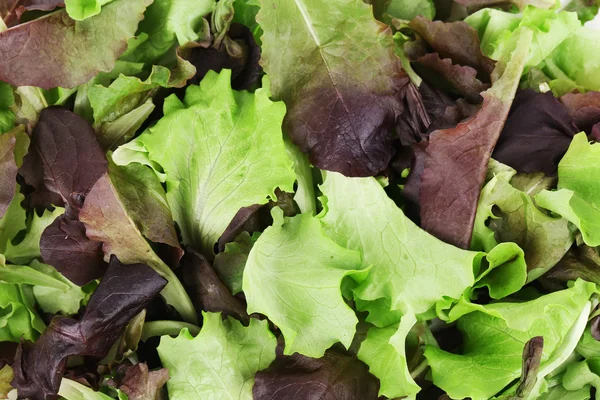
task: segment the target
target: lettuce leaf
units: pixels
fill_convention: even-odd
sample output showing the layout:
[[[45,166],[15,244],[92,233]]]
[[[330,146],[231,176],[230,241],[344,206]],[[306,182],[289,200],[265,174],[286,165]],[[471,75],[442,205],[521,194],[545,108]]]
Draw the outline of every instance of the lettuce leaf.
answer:
[[[163,189],[149,168],[138,164],[120,167],[110,163],[109,173],[102,176],[95,184],[89,193],[79,216],[80,220],[85,226],[86,234],[90,239],[101,243],[106,261],[114,254],[123,262],[129,264],[142,263],[151,267],[169,281],[162,293],[168,303],[174,306],[184,320],[196,324],[199,318],[193,305],[181,283],[170,267],[156,254],[147,239],[151,239],[157,243],[166,243],[179,250],[179,244],[171,218],[171,214],[165,199]]]
[[[170,400],[186,400],[192,398],[208,398],[213,399],[228,398],[238,400],[251,400],[255,373],[268,367],[275,358],[276,339],[269,330],[267,322],[251,318],[249,326],[245,327],[238,321],[229,318],[222,321],[220,313],[203,313],[204,326],[196,337],[192,337],[187,329],[183,329],[177,338],[163,336],[158,347],[158,352],[163,365],[168,369],[171,377],[167,383]]]
[[[475,250],[491,251],[500,242],[515,242],[524,250],[529,274],[529,281],[535,279],[555,266],[567,252],[575,240],[573,230],[566,219],[553,217],[548,215],[537,207],[528,193],[517,189],[511,183],[511,179],[517,174],[512,170],[496,174],[482,189],[475,221],[471,248]]]
[[[139,23],[138,37],[131,40],[130,45],[133,49],[128,51],[121,59],[125,61],[140,62],[151,65],[158,64],[173,46],[177,44],[182,46],[199,39],[204,32],[205,23],[203,17],[213,11],[215,7],[215,0],[154,0],[144,14],[144,19]]]
[[[536,398],[544,391],[545,375],[551,372],[570,356],[583,332],[591,309],[589,300],[591,295],[597,291],[596,285],[579,280],[569,289],[549,294],[527,302],[519,303],[500,302],[483,306],[480,310],[464,316],[458,321],[458,328],[462,332],[464,341],[462,354],[452,354],[435,347],[428,346],[425,355],[431,367],[434,384],[446,391],[453,398],[470,397],[474,400],[485,400],[495,395],[520,375],[523,349],[524,344],[534,336],[544,336],[544,346],[541,365],[537,375],[537,382],[532,391],[531,398]],[[463,385],[467,379],[470,385]]]
[[[525,61],[531,45],[532,32],[526,29],[514,37],[514,48],[506,48],[504,54],[494,70],[492,87],[481,95],[485,99],[478,112],[471,118],[452,128],[434,131],[430,136],[428,145],[422,154],[424,165],[420,189],[421,227],[442,240],[462,248],[468,248],[471,238],[479,193],[483,185],[490,157],[502,130],[516,92]]]
[[[40,399],[56,396],[69,357],[78,355],[104,358],[129,321],[148,305],[151,300],[165,286],[166,281],[149,267],[141,264],[123,265],[113,256],[109,267],[100,284],[92,296],[82,317],[78,319],[55,317],[39,339],[33,345],[21,343],[17,352],[13,366],[15,377],[12,383],[22,397]]]
[[[598,157],[600,157],[600,144],[590,144],[585,133],[579,133],[573,140],[569,149],[559,164],[559,171],[558,191],[553,192],[545,190],[534,197],[538,205],[562,216],[575,225],[582,232],[584,242],[591,246],[600,246],[600,185],[595,177],[598,172]]]
[[[182,234],[184,243],[193,246],[205,255],[212,256],[215,244],[239,209],[250,205],[266,203],[269,197],[275,199],[274,190],[278,187],[282,190],[292,193],[295,179],[292,164],[286,152],[281,131],[281,124],[285,110],[283,103],[270,101],[268,88],[259,89],[254,93],[231,91],[230,81],[231,71],[225,70],[219,74],[209,72],[199,86],[189,86],[182,104],[173,96],[166,103],[166,115],[156,124],[133,141],[117,149],[113,158],[117,164],[127,164],[138,160],[153,167],[167,181],[167,200]]]
[[[68,15],[73,19],[77,21],[81,21],[88,18],[96,15],[100,13],[102,6],[114,0],[65,0],[64,2]]]
[[[358,320],[352,309],[345,304],[340,288],[343,277],[350,276],[360,280],[365,274],[357,272],[361,269],[360,253],[339,246],[325,235],[318,220],[309,214],[304,214],[291,218],[284,218],[282,210],[275,208],[272,213],[274,220],[273,225],[263,233],[254,245],[248,257],[243,277],[243,288],[248,306],[248,313],[258,312],[265,315],[280,328],[285,338],[284,354],[288,355],[296,352],[311,357],[321,357],[330,346],[338,341],[348,348],[351,344]]]
[[[72,88],[87,81],[101,71],[109,71],[114,67],[115,61],[126,49],[128,39],[133,37],[145,10],[152,0],[115,0],[104,7],[103,12],[84,21],[77,22],[69,17],[64,9],[27,23],[19,25],[0,33],[0,79],[14,86],[35,86],[45,89],[49,89],[57,87]]]
[[[271,79],[274,99],[284,101],[288,108],[285,123],[285,130],[302,151],[308,154],[312,164],[322,169],[338,171],[350,176],[374,176],[386,167],[393,153],[392,142],[397,119],[404,110],[403,99],[409,84],[409,77],[402,71],[400,60],[395,56],[391,30],[374,20],[371,8],[361,0],[337,1],[311,0],[260,0],[261,8],[256,18],[263,30],[261,64]],[[410,102],[406,107],[415,107]]]
[[[27,150],[30,140],[22,126],[3,134],[0,130],[0,168],[2,171],[0,178],[0,219],[4,216],[14,198],[17,187],[17,176],[18,168],[22,165],[23,157]]]

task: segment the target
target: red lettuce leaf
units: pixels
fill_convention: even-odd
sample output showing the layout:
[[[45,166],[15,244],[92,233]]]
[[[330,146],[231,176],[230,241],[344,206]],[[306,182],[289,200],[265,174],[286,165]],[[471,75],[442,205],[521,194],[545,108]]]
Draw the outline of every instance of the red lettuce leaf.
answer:
[[[82,207],[85,197],[98,179],[106,172],[108,167],[105,155],[97,141],[95,133],[91,125],[76,114],[62,107],[52,107],[44,109],[41,113],[39,120],[33,132],[29,153],[25,157],[20,172],[28,185],[33,186],[35,190],[31,196],[29,203],[32,206],[48,206],[52,204],[59,206],[68,206],[67,214],[71,217],[76,217],[78,210]]]
[[[13,366],[15,376],[11,384],[18,390],[19,397],[34,400],[44,400],[56,397],[68,357],[77,355],[100,358],[104,357],[121,334],[129,321],[142,310],[162,289],[166,284],[166,280],[149,267],[143,264],[123,265],[113,255],[109,267],[100,284],[90,299],[84,314],[79,320],[69,318],[55,317],[37,342],[30,347],[22,343],[17,352]]]
[[[0,219],[4,216],[15,195],[17,187],[17,178],[18,168],[22,161],[20,155],[24,144],[28,144],[29,140],[22,126],[18,127],[8,132],[0,135]]]
[[[469,66],[463,66],[454,64],[450,58],[441,59],[438,53],[429,53],[418,58],[416,62],[419,66],[424,67],[433,72],[442,79],[442,83],[448,83],[455,92],[460,95],[465,97],[470,103],[480,103],[482,99],[480,93],[489,88],[489,84],[485,84],[477,78],[477,71],[473,68]]]
[[[354,356],[339,353],[329,349],[321,359],[308,358],[297,353],[291,356],[282,356],[279,346],[277,360],[266,371],[261,371],[256,374],[252,397],[256,400],[294,400],[298,399],[317,400],[378,400],[379,381],[368,372],[368,367]]]
[[[227,34],[230,40],[234,41],[242,51],[238,54],[230,54],[224,42],[218,48],[212,47],[205,48],[201,47],[194,47],[185,58],[195,66],[197,71],[195,77],[187,84],[198,84],[210,69],[219,72],[224,68],[232,70],[232,88],[236,90],[248,90],[258,81],[262,72],[262,68],[259,63],[261,53],[253,35],[249,28],[243,25],[236,23],[232,23]]]
[[[149,371],[148,367],[146,363],[139,363],[135,365],[127,367],[119,388],[122,391],[128,396],[128,400],[156,400],[161,399],[160,394],[161,388],[165,385],[169,378],[169,371],[164,368],[154,371]]]
[[[50,11],[58,7],[64,6],[64,0],[4,0],[0,2],[0,16],[4,21],[8,28],[18,24],[23,13],[27,11],[39,10],[40,11]]]
[[[566,106],[570,116],[572,117],[579,130],[591,134],[595,125],[600,123],[600,92],[591,91],[585,94],[577,93],[573,93],[562,96],[560,100]]]
[[[40,249],[42,258],[44,262],[55,267],[61,274],[74,283],[80,286],[84,285],[93,280],[102,277],[107,267],[102,249],[102,243],[91,240],[86,236],[85,226],[78,219],[72,219],[62,215],[44,230],[40,240]]]
[[[442,240],[462,248],[469,248],[480,191],[484,182],[490,157],[502,130],[518,85],[527,53],[531,42],[532,33],[527,29],[517,40],[517,46],[513,54],[503,56],[511,61],[499,63],[494,74],[496,78],[492,88],[482,94],[484,100],[480,110],[471,118],[450,129],[436,131],[431,133],[429,143],[423,154],[424,169],[421,177],[420,198],[420,212],[422,228]]]
[[[192,301],[197,311],[220,312],[224,315],[232,316],[245,323],[248,321],[248,315],[246,311],[246,305],[239,299],[233,296],[227,287],[220,280],[211,265],[205,257],[195,251],[190,249],[186,253],[182,261],[182,282]]]
[[[127,41],[135,34],[138,24],[151,0],[116,0],[104,6],[101,13],[84,21],[75,21],[68,16],[66,10],[61,10],[30,22],[15,26],[0,33],[0,79],[14,86],[35,86],[45,89],[57,87],[72,88],[87,81],[99,72],[107,72],[113,69],[116,59],[127,49]]]
[[[553,96],[551,92],[541,93],[528,89],[517,94],[508,117],[493,154],[493,158],[512,167],[518,171],[528,173],[542,171],[547,175],[554,175],[557,170],[559,161],[567,150],[573,137],[579,130],[574,124],[566,108]]]
[[[417,32],[441,58],[449,58],[455,64],[472,67],[477,71],[479,78],[485,81],[488,80],[494,68],[494,61],[483,55],[480,49],[480,44],[477,31],[463,21],[448,23],[437,21],[431,21],[423,17],[418,16],[409,23],[410,28]]]

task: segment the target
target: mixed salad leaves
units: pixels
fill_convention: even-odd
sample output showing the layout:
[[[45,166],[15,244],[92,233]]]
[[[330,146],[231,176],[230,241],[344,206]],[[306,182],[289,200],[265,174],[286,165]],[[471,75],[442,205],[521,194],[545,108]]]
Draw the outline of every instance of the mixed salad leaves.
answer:
[[[600,109],[600,30],[596,30],[599,0],[505,0],[0,0],[0,398],[87,400],[305,399],[368,400],[372,399],[581,400],[596,398],[600,385]]]

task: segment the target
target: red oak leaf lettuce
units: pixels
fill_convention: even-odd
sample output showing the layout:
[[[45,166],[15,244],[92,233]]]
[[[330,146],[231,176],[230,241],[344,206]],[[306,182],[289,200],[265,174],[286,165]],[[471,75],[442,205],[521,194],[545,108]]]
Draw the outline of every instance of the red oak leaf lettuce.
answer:
[[[518,85],[532,37],[530,30],[525,32],[518,39],[516,48],[512,54],[505,54],[511,61],[501,60],[494,73],[496,80],[490,89],[482,94],[484,101],[479,111],[470,119],[461,123],[457,127],[433,132],[424,153],[424,169],[421,177],[420,200],[422,227],[442,240],[462,248],[469,248],[480,190],[484,182],[490,157],[502,130]]]

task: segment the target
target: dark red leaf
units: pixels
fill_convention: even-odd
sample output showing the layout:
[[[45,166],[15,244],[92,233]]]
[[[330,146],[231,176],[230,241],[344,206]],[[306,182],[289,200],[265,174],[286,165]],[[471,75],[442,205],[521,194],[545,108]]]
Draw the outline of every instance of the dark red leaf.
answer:
[[[458,94],[465,97],[470,103],[480,103],[482,99],[480,93],[489,88],[489,84],[482,83],[477,77],[477,72],[474,68],[467,66],[455,65],[450,58],[441,59],[437,53],[429,53],[417,59],[416,63],[422,67],[424,67],[436,74],[442,84],[447,84]]]
[[[236,23],[232,23],[227,34],[228,38],[236,44],[239,53],[235,54],[231,54],[223,42],[219,48],[209,47],[208,48],[198,47],[191,49],[190,54],[184,57],[196,67],[197,72],[195,76],[188,84],[198,84],[210,69],[219,72],[224,68],[232,70],[232,88],[236,90],[247,90],[258,81],[262,72],[262,68],[259,64],[260,58],[260,48],[257,44],[249,28],[241,24]]]
[[[248,321],[248,316],[245,305],[242,301],[232,295],[228,288],[220,281],[213,268],[206,258],[192,249],[186,252],[182,261],[182,282],[192,301],[197,311],[220,312],[226,315],[232,316],[244,322]]]
[[[37,342],[30,347],[22,343],[17,353],[13,367],[15,376],[11,385],[18,390],[19,397],[34,400],[52,399],[57,393],[68,357],[77,355],[101,358],[106,355],[129,321],[142,310],[162,289],[166,284],[166,280],[148,266],[140,264],[123,265],[113,255],[109,267],[100,284],[90,299],[83,317],[79,321],[69,318],[55,317]]]
[[[308,358],[297,353],[291,356],[282,356],[279,347],[276,361],[266,371],[257,372],[253,389],[253,399],[261,400],[378,400],[379,382],[374,376],[369,374],[367,366],[360,361],[354,356],[339,353],[329,349],[321,359]]]
[[[86,236],[85,226],[78,220],[69,218],[62,214],[44,230],[40,240],[40,249],[42,258],[44,262],[54,267],[69,280],[76,284],[81,286],[95,279],[101,278],[107,267],[103,258],[102,243],[91,240]]]
[[[512,107],[493,154],[493,158],[514,168],[518,171],[528,173],[542,171],[549,176],[556,173],[559,161],[567,150],[573,137],[579,130],[573,123],[566,108],[549,92],[541,94],[529,89],[516,94]]]
[[[480,79],[488,79],[495,66],[494,61],[483,55],[480,49],[480,42],[478,36],[477,31],[462,21],[447,23],[439,21],[432,21],[420,16],[415,17],[408,25],[423,38],[429,45],[436,52],[443,58],[449,58],[455,64],[472,67],[477,71]]]
[[[107,170],[107,161],[103,151],[97,141],[95,133],[90,124],[76,114],[62,107],[52,107],[44,109],[41,113],[39,121],[34,129],[29,152],[25,157],[23,165],[20,172],[27,184],[35,188],[30,205],[35,206],[46,206],[50,204],[61,206],[69,206],[67,212],[71,217],[75,217],[82,205],[85,197],[95,183]]]

